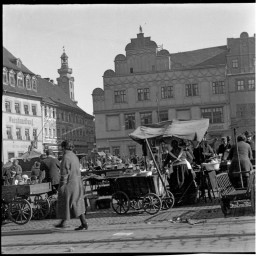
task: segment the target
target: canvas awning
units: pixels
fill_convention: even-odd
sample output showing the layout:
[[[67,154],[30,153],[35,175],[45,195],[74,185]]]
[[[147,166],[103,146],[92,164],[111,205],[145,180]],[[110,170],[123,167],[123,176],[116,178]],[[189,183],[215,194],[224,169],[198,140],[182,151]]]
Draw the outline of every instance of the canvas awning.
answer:
[[[41,152],[34,150],[30,150],[32,151],[28,151],[24,153],[20,158],[19,156],[19,159],[28,160],[34,158],[39,157],[43,154]]]
[[[209,126],[209,119],[201,119],[197,120],[190,120],[186,121],[174,120],[170,120],[158,123],[145,126],[140,126],[132,132],[129,136],[134,140],[141,143],[146,139],[161,137],[171,137],[173,136],[178,138],[183,139],[200,142],[204,136]]]

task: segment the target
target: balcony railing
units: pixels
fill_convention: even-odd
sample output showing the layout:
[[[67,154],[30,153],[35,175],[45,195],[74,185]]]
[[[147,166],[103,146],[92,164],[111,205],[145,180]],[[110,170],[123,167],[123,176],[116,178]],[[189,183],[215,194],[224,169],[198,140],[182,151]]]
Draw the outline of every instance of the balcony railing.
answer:
[[[25,140],[26,139],[28,141],[30,141],[30,136],[26,136]]]
[[[11,135],[7,135],[7,138],[12,140],[13,138],[13,136]]]

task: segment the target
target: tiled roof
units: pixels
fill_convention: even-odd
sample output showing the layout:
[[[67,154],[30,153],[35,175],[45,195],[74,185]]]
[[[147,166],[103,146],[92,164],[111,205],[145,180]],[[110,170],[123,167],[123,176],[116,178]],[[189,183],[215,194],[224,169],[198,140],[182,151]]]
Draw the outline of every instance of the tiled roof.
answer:
[[[212,59],[212,63],[217,64],[223,64],[223,56],[226,54],[227,48],[226,46],[217,46],[219,47],[214,47],[196,50],[192,51],[170,54],[172,63],[173,66],[177,65],[177,67],[189,68],[194,67],[199,64],[201,64],[206,61]],[[220,57],[216,58],[215,57],[219,55],[219,56]]]
[[[27,74],[35,75],[34,74],[34,73],[30,71],[27,67],[22,64],[20,69],[15,63],[15,59],[18,59],[10,53],[4,46],[3,49],[3,67],[8,67],[6,68],[13,69],[15,71],[21,71]]]
[[[56,104],[63,107],[70,107],[74,108],[78,111],[81,111],[89,116],[92,117],[91,115],[87,113],[79,107],[68,97],[70,96],[66,94],[61,87],[48,81],[45,79],[38,77],[37,78],[38,83],[37,86],[37,92],[25,88],[13,87],[12,86],[3,84],[3,90],[6,90],[10,92],[17,93],[29,96],[35,96],[40,97],[46,102],[50,104]],[[34,75],[34,73],[29,70],[23,65],[22,65],[20,69],[14,64],[10,61],[15,58],[7,49],[3,47],[3,66],[14,70],[19,70],[26,74],[28,73]]]

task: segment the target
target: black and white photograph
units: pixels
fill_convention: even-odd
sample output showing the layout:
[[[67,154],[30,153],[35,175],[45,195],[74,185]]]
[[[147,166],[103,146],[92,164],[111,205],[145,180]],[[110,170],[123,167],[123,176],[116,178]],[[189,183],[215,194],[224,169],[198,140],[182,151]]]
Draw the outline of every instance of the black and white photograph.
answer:
[[[255,255],[255,49],[256,3],[88,3],[38,4],[2,4],[2,40],[3,46],[2,105],[1,246],[1,254],[144,254],[153,255],[198,254]]]

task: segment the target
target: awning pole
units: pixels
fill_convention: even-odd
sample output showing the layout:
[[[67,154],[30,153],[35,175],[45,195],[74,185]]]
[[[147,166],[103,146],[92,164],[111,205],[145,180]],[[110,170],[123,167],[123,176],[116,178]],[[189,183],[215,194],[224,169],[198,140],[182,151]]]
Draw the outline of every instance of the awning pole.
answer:
[[[154,156],[148,141],[149,140],[145,139],[146,142],[151,155],[154,163],[157,169],[158,174],[163,185],[167,196],[168,196],[168,192],[164,182],[161,175],[159,167],[155,160]]]

